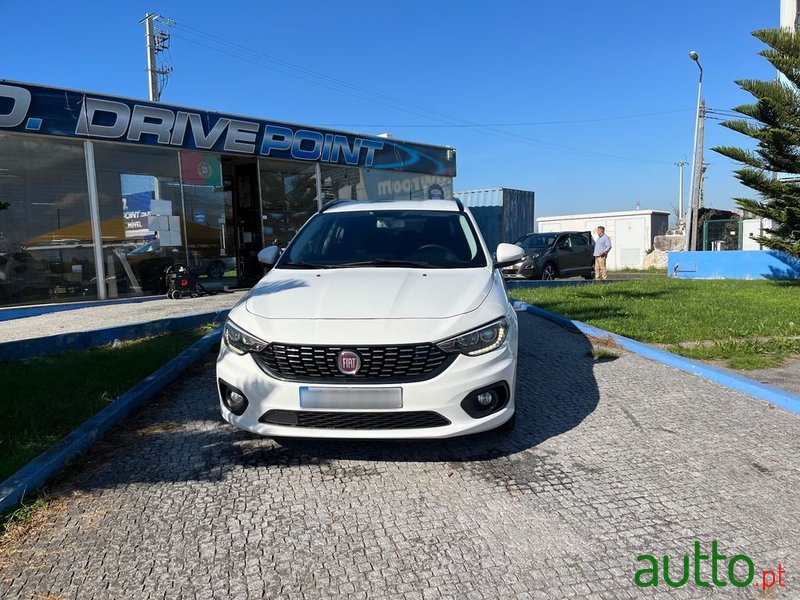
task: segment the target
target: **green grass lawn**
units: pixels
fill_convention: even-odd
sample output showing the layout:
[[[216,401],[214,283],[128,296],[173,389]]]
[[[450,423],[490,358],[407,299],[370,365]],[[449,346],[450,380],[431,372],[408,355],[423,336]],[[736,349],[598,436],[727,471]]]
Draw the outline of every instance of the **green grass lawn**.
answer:
[[[208,328],[199,328],[121,344],[118,348],[104,347],[15,362],[0,363],[0,381],[4,382],[2,406],[5,417],[0,421],[0,481],[4,480],[51,445],[178,354],[208,332]]]
[[[686,356],[704,359],[735,359],[729,366],[736,368],[756,368],[779,365],[785,356],[800,352],[800,343],[786,338],[800,335],[800,282],[712,280],[686,280],[661,278],[553,288],[514,289],[509,293],[512,297],[541,307],[556,313],[644,342],[676,345],[680,343],[709,340],[718,342],[707,347],[670,349]],[[746,356],[754,360],[738,360]]]

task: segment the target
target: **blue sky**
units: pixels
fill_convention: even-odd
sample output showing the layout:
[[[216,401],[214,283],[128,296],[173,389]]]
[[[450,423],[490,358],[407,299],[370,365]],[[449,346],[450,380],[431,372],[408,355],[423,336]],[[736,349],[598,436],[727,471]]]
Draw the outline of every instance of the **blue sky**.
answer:
[[[144,27],[137,22],[150,10],[174,20],[168,60],[174,70],[162,98],[163,102],[312,125],[323,125],[373,134],[389,131],[398,138],[456,147],[458,154],[457,190],[498,187],[528,188],[537,192],[536,216],[644,208],[671,210],[677,201],[679,183],[678,160],[691,161],[698,70],[687,52],[697,50],[704,69],[704,98],[709,107],[726,110],[751,100],[733,81],[746,78],[771,79],[775,72],[757,53],[763,46],[749,34],[755,29],[778,26],[779,0],[676,0],[660,3],[637,0],[553,2],[496,0],[492,2],[415,0],[394,3],[362,0],[204,3],[181,1],[72,2],[3,0],[4,32],[0,39],[0,78],[142,98],[147,96]],[[733,196],[750,195],[732,176],[733,162],[707,150],[706,206],[731,209]],[[706,148],[716,145],[747,145],[748,140],[710,120],[706,122]],[[689,166],[684,171],[686,199],[689,191]]]

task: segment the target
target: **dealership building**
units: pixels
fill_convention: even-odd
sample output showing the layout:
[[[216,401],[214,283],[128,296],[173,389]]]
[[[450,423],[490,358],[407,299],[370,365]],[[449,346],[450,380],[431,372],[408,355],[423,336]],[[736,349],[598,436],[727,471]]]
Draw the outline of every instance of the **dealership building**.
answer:
[[[373,201],[451,197],[456,168],[454,149],[213,112],[92,93],[0,80],[0,305],[126,297],[163,293],[164,268],[175,263],[187,264],[206,287],[250,286],[264,273],[256,257],[259,250],[271,244],[285,245],[303,223],[327,201],[342,198]]]

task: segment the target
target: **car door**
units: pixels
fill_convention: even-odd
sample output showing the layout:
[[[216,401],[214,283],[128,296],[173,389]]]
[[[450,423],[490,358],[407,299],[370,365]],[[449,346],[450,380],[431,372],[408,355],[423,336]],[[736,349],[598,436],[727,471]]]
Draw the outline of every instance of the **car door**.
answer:
[[[589,243],[589,239],[583,234],[580,233],[570,234],[570,241],[573,254],[574,264],[574,274],[579,274],[584,275],[590,273],[593,266],[593,247]]]
[[[557,257],[559,275],[562,277],[568,277],[572,276],[576,268],[575,256],[571,246],[570,237],[567,233],[559,237],[555,244],[555,250]]]

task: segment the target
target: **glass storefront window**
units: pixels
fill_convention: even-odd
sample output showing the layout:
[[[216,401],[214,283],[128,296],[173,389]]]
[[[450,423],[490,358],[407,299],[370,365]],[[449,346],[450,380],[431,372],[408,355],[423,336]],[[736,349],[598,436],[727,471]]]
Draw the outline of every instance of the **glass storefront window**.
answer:
[[[325,201],[343,199],[379,201],[439,199],[452,198],[453,194],[452,178],[408,172],[399,172],[386,170],[323,165],[321,168],[323,197]]]
[[[316,166],[291,162],[262,159],[259,161],[264,245],[268,246],[273,244],[285,247],[297,231],[318,210],[316,175]]]
[[[249,285],[264,274],[256,255],[263,246],[275,244],[285,247],[306,221],[317,211],[319,203],[340,198],[372,201],[452,197],[452,178],[413,173],[246,157],[94,141],[94,150],[103,266],[106,274],[105,293],[110,298],[165,292],[165,268],[176,263],[188,264],[202,284],[216,289],[225,285]],[[96,297],[98,289],[83,142],[0,132],[0,305]]]
[[[96,298],[95,271],[83,142],[67,141],[55,139],[39,139],[29,136],[0,133],[0,305],[49,301]]]
[[[181,170],[186,220],[186,231],[188,254],[188,264],[203,286],[210,288],[218,288],[226,285],[233,286],[237,283],[236,242],[231,192],[223,187],[223,167],[220,154],[181,151]]]
[[[186,263],[186,251],[184,241],[180,179],[178,164],[178,152],[146,147],[134,147],[94,142],[95,162],[99,202],[100,224],[106,273],[107,294],[109,298],[131,295],[162,293],[165,289],[164,272],[166,267],[176,263]]]

